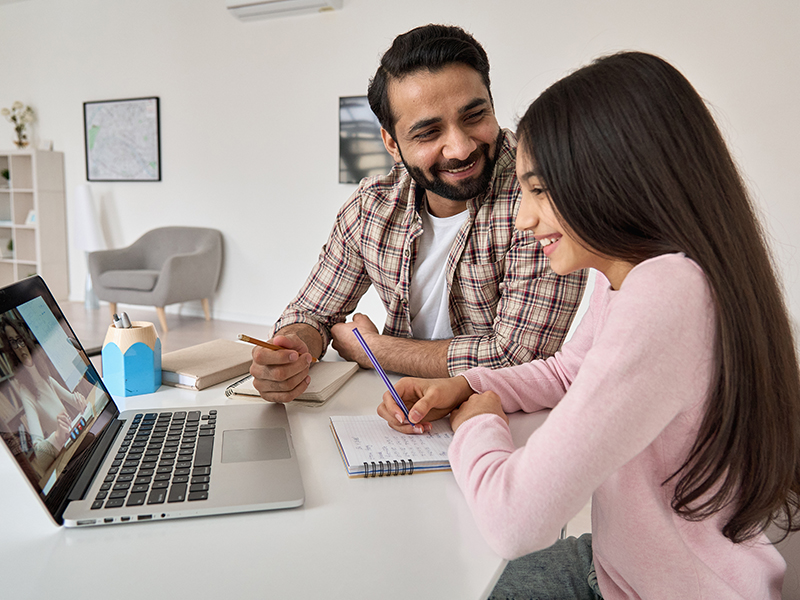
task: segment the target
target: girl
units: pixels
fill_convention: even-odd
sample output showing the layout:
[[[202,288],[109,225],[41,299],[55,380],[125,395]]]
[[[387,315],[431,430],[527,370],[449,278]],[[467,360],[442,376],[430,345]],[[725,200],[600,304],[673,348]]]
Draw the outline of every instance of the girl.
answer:
[[[589,310],[571,340],[552,358],[502,370],[473,369],[449,380],[402,379],[396,389],[411,407],[413,426],[406,423],[388,393],[377,411],[396,429],[409,433],[426,429],[428,421],[448,414],[456,434],[449,453],[454,474],[488,543],[501,555],[512,558],[492,597],[629,599],[636,598],[779,599],[785,563],[762,531],[776,520],[788,531],[799,529],[796,513],[800,488],[799,434],[800,378],[789,321],[761,231],[745,188],[719,131],[699,95],[678,71],[654,55],[629,52],[605,57],[554,84],[533,103],[519,124],[517,171],[523,195],[515,226],[533,232],[559,275],[590,267],[599,271]],[[513,445],[505,413],[552,408],[544,425],[519,450]],[[592,498],[592,534],[555,543],[559,529]]]

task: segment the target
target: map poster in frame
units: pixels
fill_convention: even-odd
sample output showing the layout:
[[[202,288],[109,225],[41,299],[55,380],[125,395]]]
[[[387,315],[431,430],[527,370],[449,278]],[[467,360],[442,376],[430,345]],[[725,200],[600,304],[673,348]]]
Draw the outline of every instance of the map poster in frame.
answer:
[[[161,181],[159,97],[84,102],[84,121],[87,181]]]

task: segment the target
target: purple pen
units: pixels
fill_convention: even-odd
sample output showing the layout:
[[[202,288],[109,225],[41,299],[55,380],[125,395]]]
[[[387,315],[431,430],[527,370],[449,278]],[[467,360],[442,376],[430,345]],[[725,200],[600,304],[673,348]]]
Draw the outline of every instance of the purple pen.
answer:
[[[353,328],[353,332],[376,370],[384,382],[396,403],[402,411],[405,417],[410,424],[414,425],[410,419],[408,410],[406,406],[388,378],[385,372],[368,346],[357,328]]]

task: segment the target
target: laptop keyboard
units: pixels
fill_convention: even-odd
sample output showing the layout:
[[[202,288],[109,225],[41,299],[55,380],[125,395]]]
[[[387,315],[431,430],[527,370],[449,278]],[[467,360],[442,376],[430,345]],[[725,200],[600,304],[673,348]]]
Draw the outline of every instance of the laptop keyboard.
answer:
[[[139,414],[135,415],[115,458],[92,505],[92,509],[113,508],[208,500],[211,465],[217,411],[212,409],[205,413],[198,411],[187,411]]]

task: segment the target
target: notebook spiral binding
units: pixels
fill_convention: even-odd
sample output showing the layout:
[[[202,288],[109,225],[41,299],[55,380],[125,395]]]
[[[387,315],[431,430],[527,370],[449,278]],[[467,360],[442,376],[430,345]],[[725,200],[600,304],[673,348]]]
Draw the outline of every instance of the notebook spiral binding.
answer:
[[[252,377],[249,373],[247,375],[228,386],[225,391],[225,397],[232,397],[235,393],[235,389],[236,387],[245,383],[249,381]]]
[[[364,461],[364,478],[374,477],[392,476],[412,474],[414,470],[413,460],[412,459],[397,461],[381,461],[368,463]]]

